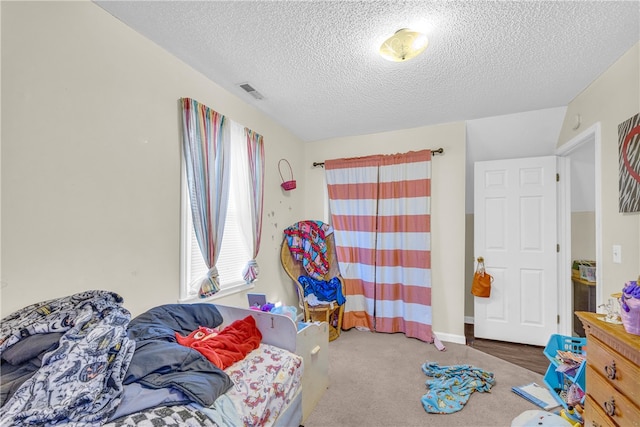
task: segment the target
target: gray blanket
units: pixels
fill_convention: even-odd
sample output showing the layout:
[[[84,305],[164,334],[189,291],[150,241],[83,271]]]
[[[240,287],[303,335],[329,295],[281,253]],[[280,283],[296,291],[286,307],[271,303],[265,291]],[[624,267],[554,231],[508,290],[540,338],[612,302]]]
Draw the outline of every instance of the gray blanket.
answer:
[[[233,383],[226,373],[211,363],[202,354],[195,350],[177,343],[175,333],[187,335],[200,326],[217,327],[222,323],[222,317],[213,304],[170,304],[155,307],[133,319],[128,328],[129,338],[136,341],[136,350],[124,380],[125,384],[138,383],[146,387],[156,389],[169,387],[176,388],[194,402],[206,407],[211,405],[217,398],[231,387]]]
[[[222,317],[214,305],[208,304],[170,304],[153,308],[130,321],[128,330],[129,338],[136,341],[136,350],[124,380],[124,400],[111,419],[109,426],[122,426],[145,425],[154,426],[175,425],[213,425],[201,411],[195,411],[189,404],[194,403],[203,407],[208,407],[232,386],[232,382],[226,373],[214,365],[196,350],[177,343],[176,334],[187,335],[200,326],[217,327],[222,323]]]

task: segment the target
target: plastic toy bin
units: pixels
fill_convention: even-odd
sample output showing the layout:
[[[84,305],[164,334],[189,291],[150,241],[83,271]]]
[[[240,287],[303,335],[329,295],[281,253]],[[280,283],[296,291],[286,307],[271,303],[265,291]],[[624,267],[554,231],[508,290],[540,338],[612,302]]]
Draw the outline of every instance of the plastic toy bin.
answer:
[[[568,405],[566,401],[566,394],[572,384],[576,384],[585,395],[582,397],[581,402],[584,406],[584,402],[586,394],[585,387],[585,374],[584,365],[579,370],[578,374],[574,380],[560,372],[555,371],[555,365],[550,364],[543,379],[545,384],[548,388],[556,401],[566,409]]]
[[[547,386],[558,403],[567,408],[567,403],[565,399],[566,394],[572,384],[576,384],[583,393],[586,392],[585,381],[585,372],[586,362],[584,359],[572,376],[555,370],[563,363],[557,356],[557,351],[564,351],[583,355],[585,354],[586,338],[573,337],[555,334],[550,337],[547,345],[543,351],[545,355],[551,362],[544,377],[544,381]],[[584,402],[584,395],[581,400]]]
[[[560,362],[557,357],[557,351],[569,351],[578,354],[585,354],[584,347],[586,347],[586,338],[564,336],[557,334],[553,334],[550,338],[543,352],[548,359],[557,366]]]

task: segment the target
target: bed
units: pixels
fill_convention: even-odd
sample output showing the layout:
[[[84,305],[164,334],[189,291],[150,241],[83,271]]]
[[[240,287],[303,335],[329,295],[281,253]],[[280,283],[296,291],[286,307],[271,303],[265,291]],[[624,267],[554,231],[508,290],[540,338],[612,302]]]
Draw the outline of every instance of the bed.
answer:
[[[132,319],[119,294],[106,291],[89,291],[28,306],[4,318],[0,326],[1,386],[1,425],[106,425],[111,427],[180,425],[187,426],[298,426],[309,411],[309,403],[303,409],[302,389],[306,347],[302,349],[299,341],[300,327],[287,316],[247,309],[209,304],[171,304],[155,307]],[[320,337],[327,337],[326,325],[303,324],[306,334],[318,328]],[[311,351],[317,357],[319,346]]]

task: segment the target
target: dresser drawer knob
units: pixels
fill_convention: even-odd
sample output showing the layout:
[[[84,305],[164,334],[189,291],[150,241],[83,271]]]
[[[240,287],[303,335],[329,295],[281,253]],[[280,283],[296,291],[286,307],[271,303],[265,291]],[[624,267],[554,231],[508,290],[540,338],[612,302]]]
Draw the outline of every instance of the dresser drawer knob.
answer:
[[[612,380],[616,379],[616,370],[615,361],[612,361],[610,365],[605,366],[604,370],[606,374],[607,377]]]
[[[608,401],[604,402],[603,406],[606,413],[610,416],[614,416],[615,414],[615,402],[613,397]]]

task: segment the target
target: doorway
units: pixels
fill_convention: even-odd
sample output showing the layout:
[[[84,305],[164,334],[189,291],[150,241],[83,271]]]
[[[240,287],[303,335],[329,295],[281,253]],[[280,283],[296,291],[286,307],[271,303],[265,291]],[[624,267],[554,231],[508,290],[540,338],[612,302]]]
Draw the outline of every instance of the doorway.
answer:
[[[549,337],[558,332],[557,277],[558,254],[557,250],[558,220],[557,214],[558,186],[556,181],[558,161],[557,156],[546,156],[474,162],[474,251],[476,255],[484,257],[487,271],[492,277],[490,298],[474,297],[474,336],[480,338],[542,346],[547,344]]]
[[[556,150],[556,155],[560,158],[559,167],[560,177],[558,212],[558,227],[560,249],[558,267],[558,311],[560,315],[558,328],[560,334],[570,336],[575,335],[573,307],[574,291],[571,268],[574,259],[594,258],[596,265],[595,303],[596,309],[602,302],[601,272],[598,267],[602,265],[601,230],[601,194],[600,190],[601,164],[600,158],[601,148],[600,124],[596,123]],[[580,243],[576,247],[572,247],[572,241]]]

